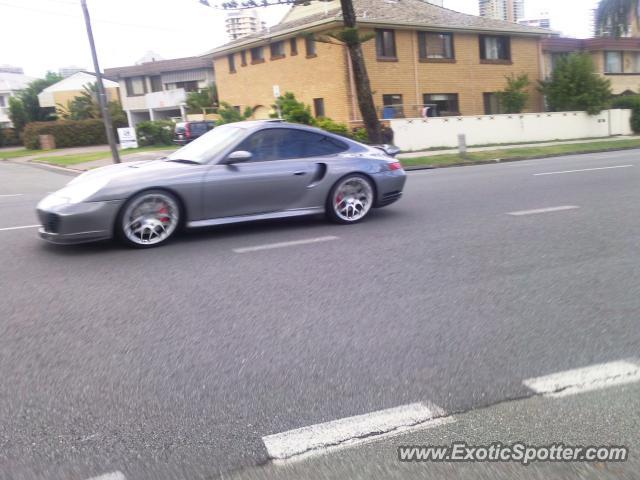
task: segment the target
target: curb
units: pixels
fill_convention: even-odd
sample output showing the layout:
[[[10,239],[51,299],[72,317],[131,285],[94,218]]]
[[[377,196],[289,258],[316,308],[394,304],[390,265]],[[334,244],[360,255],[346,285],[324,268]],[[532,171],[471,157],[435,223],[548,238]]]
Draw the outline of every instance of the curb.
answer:
[[[75,176],[85,172],[84,170],[75,169],[67,167],[59,166],[40,162],[28,161],[22,161],[15,159],[2,159],[1,161],[9,163],[16,165],[33,166],[36,168],[52,171],[63,174]]]
[[[452,164],[438,165],[431,165],[427,164],[423,165],[417,165],[404,167],[405,172],[406,171],[428,170],[455,167],[463,167],[501,163],[505,163],[539,159],[561,157],[573,156],[590,154],[632,150],[640,150],[640,146],[636,146],[632,147],[624,147],[605,149],[597,149],[559,154],[547,154],[535,155],[524,157],[518,157],[512,158],[508,157],[492,160],[484,160],[473,162],[464,162]],[[399,162],[403,162],[401,158]]]

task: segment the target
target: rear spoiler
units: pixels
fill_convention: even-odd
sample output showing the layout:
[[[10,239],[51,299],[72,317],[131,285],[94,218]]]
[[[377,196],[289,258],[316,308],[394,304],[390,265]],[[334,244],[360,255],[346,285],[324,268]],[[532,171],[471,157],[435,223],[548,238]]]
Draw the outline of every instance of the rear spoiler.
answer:
[[[380,144],[378,145],[370,145],[374,148],[381,150],[388,155],[392,157],[394,157],[398,154],[399,154],[401,150],[397,147],[393,145],[387,144]]]

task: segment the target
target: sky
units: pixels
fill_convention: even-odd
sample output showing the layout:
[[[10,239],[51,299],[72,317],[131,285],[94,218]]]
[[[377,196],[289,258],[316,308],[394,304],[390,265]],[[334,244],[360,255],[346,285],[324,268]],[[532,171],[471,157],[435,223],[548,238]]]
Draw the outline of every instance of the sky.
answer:
[[[164,58],[175,58],[200,54],[225,42],[224,21],[225,11],[201,5],[197,0],[87,0],[91,14],[95,39],[102,69],[112,67],[131,65],[148,51],[155,52]],[[0,63],[23,67],[26,74],[37,77],[49,70],[56,71],[61,67],[76,66],[93,71],[79,0],[0,0]],[[599,0],[525,0],[526,16],[534,17],[544,10],[550,12],[553,28],[568,36],[587,37],[591,34],[591,11]],[[471,14],[478,14],[478,0],[444,0],[445,7]],[[263,18],[270,24],[277,23],[287,11],[287,6],[265,8]]]

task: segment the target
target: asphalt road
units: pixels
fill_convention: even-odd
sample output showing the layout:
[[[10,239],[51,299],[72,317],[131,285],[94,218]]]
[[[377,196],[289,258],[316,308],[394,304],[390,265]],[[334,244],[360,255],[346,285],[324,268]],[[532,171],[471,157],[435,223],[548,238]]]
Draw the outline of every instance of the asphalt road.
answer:
[[[637,150],[411,173],[402,201],[373,213],[365,223],[344,228],[316,219],[272,222],[187,233],[168,246],[144,251],[128,250],[110,243],[65,247],[46,245],[36,237],[34,206],[44,194],[63,185],[70,177],[38,167],[0,163],[0,479],[83,479],[119,470],[129,479],[213,478],[222,473],[267,461],[264,436],[309,425],[421,401],[431,402],[450,412],[464,412],[532,394],[521,381],[550,373],[639,355],[640,270],[639,265],[640,163]],[[241,253],[235,249],[329,236],[337,240]],[[533,210],[569,206],[580,208],[528,214]]]

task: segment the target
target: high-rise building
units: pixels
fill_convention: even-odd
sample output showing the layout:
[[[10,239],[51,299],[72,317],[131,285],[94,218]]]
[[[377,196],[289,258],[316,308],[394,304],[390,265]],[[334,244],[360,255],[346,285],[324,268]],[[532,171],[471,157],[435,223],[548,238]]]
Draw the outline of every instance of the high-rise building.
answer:
[[[232,11],[228,13],[225,22],[226,31],[229,38],[232,40],[255,33],[265,29],[265,22],[261,21],[258,11],[255,9],[248,9],[246,10]]]
[[[63,67],[59,68],[58,72],[60,76],[64,77],[62,78],[67,78],[77,73],[87,71],[87,69],[85,68],[74,66],[69,66],[67,67]]]
[[[516,22],[524,17],[524,0],[479,0],[480,15],[486,17],[514,22]]]
[[[519,19],[518,22],[519,24],[527,26],[544,28],[551,29],[551,22],[549,12],[540,12],[540,14],[536,17]]]

